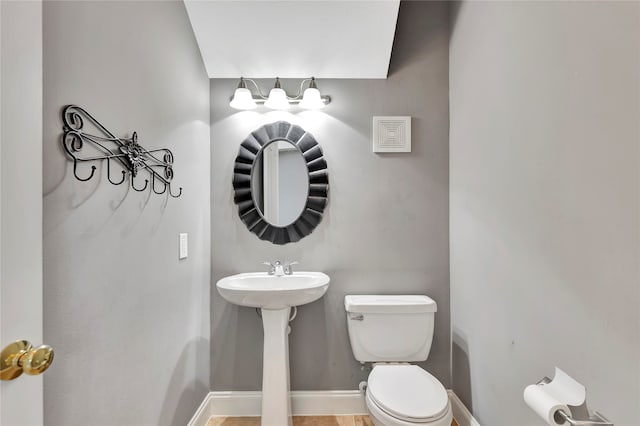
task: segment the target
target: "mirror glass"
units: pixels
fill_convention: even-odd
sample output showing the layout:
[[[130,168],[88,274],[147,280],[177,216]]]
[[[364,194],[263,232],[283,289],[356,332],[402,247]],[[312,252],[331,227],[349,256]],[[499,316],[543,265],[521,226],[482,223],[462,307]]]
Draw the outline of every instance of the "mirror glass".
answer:
[[[301,215],[306,205],[309,188],[309,179],[306,161],[297,147],[289,141],[283,139],[274,141],[265,146],[257,155],[251,172],[251,190],[254,203],[264,219],[272,226],[285,227],[295,222]]]

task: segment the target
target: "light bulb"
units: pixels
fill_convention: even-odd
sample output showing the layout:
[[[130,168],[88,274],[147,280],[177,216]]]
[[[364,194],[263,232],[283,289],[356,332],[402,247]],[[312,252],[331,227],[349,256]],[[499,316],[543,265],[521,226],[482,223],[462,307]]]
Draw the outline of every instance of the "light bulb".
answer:
[[[279,110],[285,110],[291,108],[286,94],[284,90],[278,87],[274,87],[270,92],[267,101],[264,103],[267,108]]]
[[[325,104],[321,98],[320,92],[317,88],[313,87],[308,87],[304,92],[303,98],[299,105],[301,108],[308,109],[320,109],[325,107]]]
[[[235,109],[244,110],[254,109],[257,105],[254,100],[250,90],[245,87],[238,87],[235,91],[233,98],[230,102],[230,106]]]

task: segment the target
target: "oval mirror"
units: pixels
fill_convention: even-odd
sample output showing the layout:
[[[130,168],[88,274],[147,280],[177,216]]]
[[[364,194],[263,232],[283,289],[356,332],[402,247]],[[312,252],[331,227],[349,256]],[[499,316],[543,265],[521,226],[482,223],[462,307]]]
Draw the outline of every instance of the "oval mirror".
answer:
[[[241,144],[234,168],[233,186],[234,190],[234,201],[237,205],[240,218],[251,232],[255,233],[259,238],[278,244],[284,244],[297,241],[311,233],[320,222],[328,200],[328,180],[327,165],[320,147],[313,136],[300,127],[283,121],[262,126],[250,134]]]
[[[251,174],[251,190],[254,204],[265,220],[271,225],[279,227],[285,227],[296,221],[303,211],[308,195],[309,180],[305,161],[300,151],[293,144],[286,140],[276,140],[263,147],[256,157]]]

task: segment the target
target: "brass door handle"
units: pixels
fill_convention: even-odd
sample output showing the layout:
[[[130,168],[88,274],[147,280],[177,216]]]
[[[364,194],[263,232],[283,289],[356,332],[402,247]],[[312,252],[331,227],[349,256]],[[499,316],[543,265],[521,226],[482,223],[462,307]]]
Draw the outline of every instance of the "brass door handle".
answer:
[[[20,340],[7,345],[2,351],[0,358],[0,380],[12,380],[20,376],[23,372],[29,375],[36,375],[41,374],[48,369],[53,361],[54,355],[54,350],[49,346],[45,345],[35,348],[27,340]]]

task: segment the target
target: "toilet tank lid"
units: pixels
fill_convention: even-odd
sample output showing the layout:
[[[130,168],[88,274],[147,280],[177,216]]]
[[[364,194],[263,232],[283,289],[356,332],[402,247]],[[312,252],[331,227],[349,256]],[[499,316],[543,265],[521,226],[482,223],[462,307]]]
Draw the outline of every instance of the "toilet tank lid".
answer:
[[[344,302],[346,311],[352,313],[424,313],[437,311],[437,305],[435,301],[427,296],[423,295],[346,295]]]

